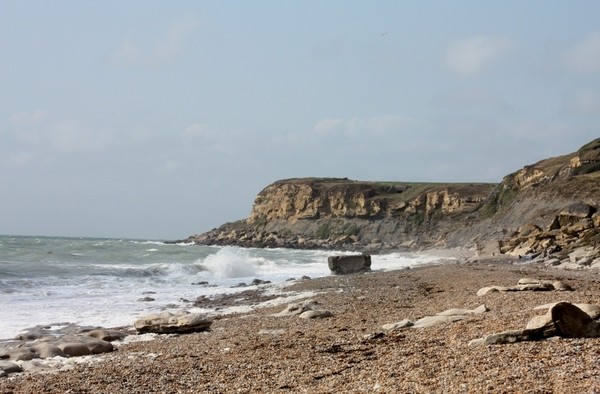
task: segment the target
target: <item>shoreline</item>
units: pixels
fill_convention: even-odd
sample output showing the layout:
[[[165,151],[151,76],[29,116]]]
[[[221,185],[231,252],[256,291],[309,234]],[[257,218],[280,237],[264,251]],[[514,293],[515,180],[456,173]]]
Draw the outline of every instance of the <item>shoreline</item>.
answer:
[[[287,286],[286,281],[294,278],[290,278],[263,285],[267,278],[257,272],[251,281],[247,278],[231,279],[232,284],[223,288],[221,292],[212,294],[203,297],[207,302],[202,302],[199,295],[198,300],[184,292],[180,293],[178,302],[174,299],[165,303],[154,305],[154,301],[146,303],[141,300],[145,295],[155,298],[156,291],[161,291],[160,287],[156,289],[149,287],[149,291],[139,293],[138,304],[149,310],[145,312],[131,311],[128,318],[129,322],[120,315],[119,326],[133,326],[133,321],[141,316],[157,311],[186,309],[194,312],[205,313],[213,317],[226,313],[243,313],[250,312],[259,301],[238,303],[226,302],[240,298],[235,295],[242,293],[241,297],[252,296],[248,293],[262,293],[272,287],[276,289]],[[443,260],[473,256],[473,252],[467,249],[455,248],[453,249],[437,249],[417,251],[383,251],[379,254],[375,254],[376,258],[397,254],[401,256],[419,256],[425,259]],[[54,320],[33,321],[29,326],[21,326],[18,330],[13,327],[8,329],[13,334],[0,339],[0,344],[13,340],[21,334],[37,327],[55,325],[72,324],[105,328],[114,326],[95,321],[87,321],[80,319],[59,318]],[[325,250],[321,249],[320,252],[330,255],[349,253],[361,253],[347,250]],[[191,283],[198,289],[202,290],[214,287],[215,283],[206,280],[205,284],[197,283]],[[327,265],[327,259],[323,258],[323,268],[329,273],[321,276],[309,275],[313,278],[319,278],[330,275]],[[374,271],[389,270],[389,268],[374,266]],[[422,264],[415,261],[411,265]],[[219,278],[215,278],[215,282],[219,282]],[[257,281],[258,285],[250,282]],[[0,333],[3,337],[6,332]],[[201,295],[205,291],[200,291]],[[241,310],[237,311],[238,306]]]
[[[284,310],[284,305],[266,307],[246,313],[215,317],[210,331],[176,336],[160,336],[152,341],[121,345],[116,352],[106,354],[96,363],[75,366],[70,370],[49,374],[26,374],[0,379],[0,391],[19,393],[42,391],[51,392],[152,392],[328,392],[335,391],[358,392],[587,392],[600,389],[600,371],[596,368],[597,350],[600,339],[554,339],[543,341],[479,347],[468,346],[470,341],[495,332],[523,328],[528,320],[540,312],[532,309],[536,306],[559,301],[600,303],[600,290],[595,271],[569,271],[550,268],[538,263],[472,258],[443,264],[425,265],[406,270],[367,273],[362,275],[332,276],[297,282],[285,287],[283,291],[312,291],[319,306],[334,313],[332,317],[320,319],[302,319],[297,316],[272,316]],[[414,319],[435,314],[450,308],[474,308],[483,303],[490,311],[463,320],[434,327],[386,332],[381,326],[405,319]],[[568,292],[508,292],[477,296],[478,289],[488,285],[514,285],[522,276],[553,280],[560,279],[575,289]]]

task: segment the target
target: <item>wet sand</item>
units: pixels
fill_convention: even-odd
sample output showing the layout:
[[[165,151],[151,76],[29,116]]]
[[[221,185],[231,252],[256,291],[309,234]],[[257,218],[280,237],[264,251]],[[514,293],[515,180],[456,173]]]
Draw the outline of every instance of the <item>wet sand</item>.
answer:
[[[272,315],[286,308],[283,304],[247,313],[216,318],[210,331],[178,336],[161,336],[151,342],[139,342],[122,345],[115,352],[97,357],[98,362],[73,366],[71,370],[39,374],[22,374],[0,379],[0,393],[13,393],[288,393],[376,392],[385,393],[587,393],[600,391],[600,339],[576,339],[554,338],[542,341],[490,346],[469,346],[469,341],[497,332],[523,328],[531,317],[546,312],[532,310],[535,306],[558,301],[600,304],[600,278],[595,270],[567,271],[501,261],[464,261],[407,270],[321,278],[293,283],[286,290],[316,292],[312,298],[324,308],[334,313],[334,317],[307,320],[297,316],[277,317]],[[382,325],[406,319],[414,320],[452,308],[475,308],[484,303],[490,310],[457,322],[434,327],[383,332]],[[575,291],[517,292],[495,293],[477,297],[476,290],[489,285],[514,285],[522,277],[561,280],[573,287]]]

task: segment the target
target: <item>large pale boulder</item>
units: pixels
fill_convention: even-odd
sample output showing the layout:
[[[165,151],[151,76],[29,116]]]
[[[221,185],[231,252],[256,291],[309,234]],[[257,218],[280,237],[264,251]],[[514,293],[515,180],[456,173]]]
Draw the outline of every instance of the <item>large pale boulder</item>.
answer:
[[[164,312],[156,314],[150,314],[139,319],[134,322],[134,326],[138,333],[188,333],[208,330],[213,322],[201,314],[183,312],[179,313]]]

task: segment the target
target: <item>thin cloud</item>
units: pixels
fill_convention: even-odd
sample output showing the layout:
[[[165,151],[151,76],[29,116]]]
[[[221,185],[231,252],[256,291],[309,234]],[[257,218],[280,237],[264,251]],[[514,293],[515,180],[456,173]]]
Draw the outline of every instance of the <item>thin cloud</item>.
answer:
[[[567,97],[565,104],[565,108],[568,113],[576,115],[596,115],[600,114],[600,94],[595,91],[586,89],[584,90],[580,90]]]
[[[13,114],[10,118],[11,123],[14,125],[23,125],[40,123],[48,118],[49,112],[45,110],[35,110],[28,112],[21,112]]]
[[[184,138],[193,139],[200,138],[204,138],[212,136],[214,132],[209,126],[203,123],[195,123],[184,129],[182,134]]]
[[[198,26],[198,22],[196,18],[189,16],[187,16],[170,27],[164,36],[157,40],[154,51],[156,57],[162,60],[169,61],[185,49],[188,38]]]
[[[36,157],[36,154],[31,152],[20,152],[9,154],[2,158],[0,162],[0,168],[4,169],[13,170],[19,170],[27,167],[33,162]]]
[[[75,119],[66,119],[53,125],[50,131],[51,143],[57,150],[65,152],[83,152],[101,150],[107,147],[111,143],[114,133],[111,129],[94,129],[83,124]]]
[[[48,111],[44,110],[36,110],[16,113],[9,117],[10,125],[6,128],[6,133],[11,140],[26,144],[26,146],[40,148],[44,150],[49,149],[61,152],[84,152],[105,149],[112,141],[115,133],[112,129],[89,126],[74,118],[58,118]],[[9,162],[18,163],[23,162],[23,158],[15,157]]]
[[[141,39],[137,39],[130,37],[125,38],[119,45],[117,49],[111,54],[110,59],[111,66],[117,68],[143,66],[161,66],[172,62],[186,49],[188,40],[198,26],[198,19],[192,16],[187,16],[174,23],[156,39],[152,41],[144,43]]]
[[[567,65],[571,68],[577,71],[588,72],[596,72],[600,71],[600,32],[596,31],[591,33],[585,38],[571,49],[567,54]]]
[[[315,125],[313,129],[316,133],[323,134],[344,134],[348,136],[368,135],[376,133],[378,134],[394,132],[399,130],[403,130],[416,123],[415,119],[400,115],[383,115],[367,118],[357,118],[359,117],[345,119],[339,118],[328,118],[321,120]]]
[[[468,76],[478,74],[494,61],[500,58],[510,50],[513,46],[512,41],[505,37],[477,36],[451,43],[447,48],[443,59],[443,63],[447,69],[456,74],[464,76]]]

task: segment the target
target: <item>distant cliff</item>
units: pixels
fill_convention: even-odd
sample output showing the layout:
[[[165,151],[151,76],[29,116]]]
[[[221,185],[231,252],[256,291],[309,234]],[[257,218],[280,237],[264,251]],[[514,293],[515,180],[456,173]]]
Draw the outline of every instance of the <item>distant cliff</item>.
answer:
[[[192,236],[186,241],[202,244],[233,245],[257,247],[329,248],[369,251],[392,249],[455,246],[472,247],[489,254],[506,253],[523,255],[534,253],[567,251],[582,242],[588,245],[595,245],[600,222],[596,212],[600,204],[600,139],[588,143],[575,153],[541,161],[508,175],[498,184],[454,184],[356,181],[345,178],[305,178],[280,180],[264,188],[255,199],[250,215],[247,219],[225,224],[204,234]],[[577,231],[572,226],[578,226],[583,230]]]

